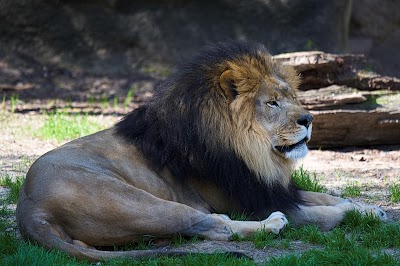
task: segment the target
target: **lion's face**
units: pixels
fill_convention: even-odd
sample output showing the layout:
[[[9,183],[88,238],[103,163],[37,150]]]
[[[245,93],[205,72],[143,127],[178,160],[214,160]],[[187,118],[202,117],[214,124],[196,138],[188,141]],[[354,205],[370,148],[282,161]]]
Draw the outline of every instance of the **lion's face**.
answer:
[[[226,62],[225,69],[220,76],[218,81],[229,107],[228,110],[233,126],[232,132],[238,132],[229,140],[233,145],[237,154],[241,156],[250,169],[262,176],[274,176],[278,178],[290,174],[294,165],[294,161],[305,156],[308,151],[306,144],[311,138],[311,129],[312,115],[301,106],[296,98],[296,90],[300,82],[299,76],[292,67],[284,66],[272,61],[268,53],[260,53],[252,57],[244,56],[233,62]],[[220,130],[222,136],[224,130]],[[269,177],[268,181],[274,180]]]
[[[304,157],[308,151],[306,143],[310,140],[312,127],[312,115],[303,108],[300,105],[296,98],[295,91],[291,88],[289,84],[280,78],[276,77],[269,77],[260,84],[260,88],[255,98],[255,116],[258,123],[267,131],[270,138],[271,148],[274,152],[288,159],[292,160]]]

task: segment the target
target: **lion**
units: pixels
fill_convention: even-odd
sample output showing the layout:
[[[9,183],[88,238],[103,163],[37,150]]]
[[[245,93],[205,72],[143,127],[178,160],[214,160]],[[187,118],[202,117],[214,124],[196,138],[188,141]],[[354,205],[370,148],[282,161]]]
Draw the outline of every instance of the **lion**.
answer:
[[[99,250],[94,247],[120,245],[137,241],[147,236],[166,237],[178,234],[213,240],[231,240],[234,235],[247,237],[260,230],[277,234],[288,224],[288,217],[293,226],[314,224],[323,230],[330,230],[342,221],[347,211],[357,210],[363,213],[372,213],[386,220],[386,215],[382,209],[322,193],[300,191],[290,177],[298,160],[308,154],[307,144],[311,137],[313,116],[300,105],[296,94],[301,79],[293,68],[274,61],[262,44],[229,41],[208,46],[159,86],[150,102],[134,110],[113,127],[72,141],[41,156],[30,168],[20,192],[17,208],[17,223],[22,235],[50,249],[56,248],[78,258],[94,261],[125,256],[136,258],[163,255],[179,255],[183,253],[174,249],[150,250],[112,251]],[[228,213],[247,213],[252,221],[230,220]]]

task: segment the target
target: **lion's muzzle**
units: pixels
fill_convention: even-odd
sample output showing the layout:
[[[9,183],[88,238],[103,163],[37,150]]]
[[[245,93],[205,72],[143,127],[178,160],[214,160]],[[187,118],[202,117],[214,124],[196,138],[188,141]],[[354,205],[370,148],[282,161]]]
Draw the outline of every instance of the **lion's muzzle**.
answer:
[[[311,138],[313,116],[309,113],[305,114],[302,114],[297,121],[297,123],[301,129],[295,134],[294,143],[289,145],[275,146],[275,149],[285,157],[285,158],[293,160],[302,158],[306,156],[308,152],[307,144]]]

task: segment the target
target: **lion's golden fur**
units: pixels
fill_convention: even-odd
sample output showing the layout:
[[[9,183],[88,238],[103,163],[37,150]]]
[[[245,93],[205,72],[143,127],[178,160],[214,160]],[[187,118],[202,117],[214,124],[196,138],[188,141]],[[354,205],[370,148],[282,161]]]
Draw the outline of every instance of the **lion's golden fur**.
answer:
[[[216,88],[220,83],[219,74],[229,69],[230,77],[234,82],[239,97],[229,104],[229,109],[221,108],[221,105],[215,105],[220,108],[211,111],[209,116],[215,118],[216,124],[227,123],[222,128],[219,136],[214,136],[223,140],[225,145],[233,145],[237,154],[245,161],[249,168],[255,172],[264,182],[270,183],[281,182],[284,186],[288,186],[290,174],[293,169],[293,162],[287,160],[283,160],[272,152],[271,148],[271,138],[267,132],[257,124],[254,105],[258,93],[269,93],[260,91],[262,83],[267,84],[269,90],[279,86],[275,78],[277,76],[285,80],[294,91],[297,89],[300,83],[300,79],[293,67],[280,65],[275,63],[268,54],[259,52],[257,57],[246,54],[232,60],[226,61],[220,64],[215,76],[214,85]],[[226,118],[216,117],[213,114],[222,112],[230,112],[232,120]]]

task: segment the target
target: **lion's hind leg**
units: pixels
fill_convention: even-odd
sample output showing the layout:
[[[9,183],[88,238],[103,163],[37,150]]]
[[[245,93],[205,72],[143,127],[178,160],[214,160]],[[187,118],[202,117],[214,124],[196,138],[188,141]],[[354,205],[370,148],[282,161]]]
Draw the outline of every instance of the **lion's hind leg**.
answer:
[[[55,217],[51,210],[40,207],[47,205],[42,203],[38,206],[37,202],[32,201],[24,195],[21,196],[22,201],[17,211],[19,227],[22,234],[29,239],[39,243],[49,249],[58,249],[78,258],[93,261],[123,257],[130,257],[135,258],[178,255],[187,255],[191,253],[167,248],[150,250],[110,251],[97,250],[91,246],[116,245],[139,238],[144,235],[163,236],[170,236],[174,234],[179,234],[191,236],[198,236],[213,239],[221,239],[228,240],[237,229],[238,221],[232,221],[226,217],[201,212],[186,205],[157,198],[141,190],[131,187],[128,192],[134,191],[136,195],[128,193],[114,195],[96,206],[94,202],[100,202],[100,198],[95,195],[82,199],[90,208],[81,209],[75,208],[73,217]],[[62,209],[61,203],[65,201],[69,196],[60,197],[52,201],[62,213],[66,213],[67,209]],[[86,221],[97,221],[91,227]],[[105,202],[112,204],[113,208],[105,206]],[[109,184],[109,188],[113,189],[113,185]],[[119,195],[121,200],[115,201]],[[120,194],[125,190],[119,189]]]

